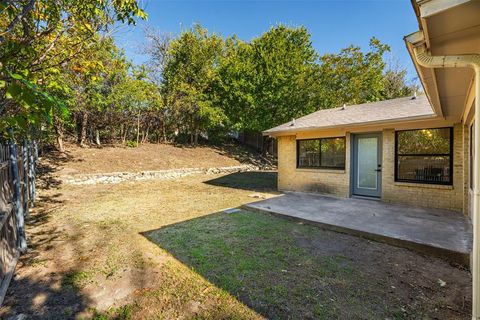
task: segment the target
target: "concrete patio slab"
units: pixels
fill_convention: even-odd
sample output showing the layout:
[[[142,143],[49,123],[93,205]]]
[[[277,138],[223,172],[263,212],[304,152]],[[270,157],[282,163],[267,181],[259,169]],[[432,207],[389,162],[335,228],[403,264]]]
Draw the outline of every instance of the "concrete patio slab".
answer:
[[[361,236],[366,238],[416,250],[425,253],[443,257],[452,262],[468,266],[472,242],[472,233],[470,220],[458,213],[446,210],[415,207],[372,200],[351,198],[343,198],[305,193],[289,192],[277,197],[244,205],[245,209],[267,212],[311,223],[332,230]]]

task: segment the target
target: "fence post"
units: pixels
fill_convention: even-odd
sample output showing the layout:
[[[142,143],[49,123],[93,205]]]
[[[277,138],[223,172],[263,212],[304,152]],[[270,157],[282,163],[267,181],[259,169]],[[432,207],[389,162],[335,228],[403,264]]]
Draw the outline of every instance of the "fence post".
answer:
[[[17,223],[18,247],[21,253],[25,252],[27,247],[26,241],[25,230],[25,224],[23,211],[23,207],[21,203],[20,185],[18,168],[17,149],[14,141],[10,140],[9,146],[10,150],[10,161],[13,184],[14,208],[16,216]]]
[[[38,152],[36,146],[36,142],[31,142],[29,145],[29,168],[28,173],[29,171],[30,191],[30,206],[33,207],[36,199],[35,180],[35,169],[36,157],[38,156]]]
[[[28,145],[28,143],[26,139],[24,139],[23,144],[22,151],[23,177],[23,184],[22,186],[24,198],[23,196],[23,206],[25,218],[29,216],[29,186],[28,182],[29,178],[28,170],[29,166]]]

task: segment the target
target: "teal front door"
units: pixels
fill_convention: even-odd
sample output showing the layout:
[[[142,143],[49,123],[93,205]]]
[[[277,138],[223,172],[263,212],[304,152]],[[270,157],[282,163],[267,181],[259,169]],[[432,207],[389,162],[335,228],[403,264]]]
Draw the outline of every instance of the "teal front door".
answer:
[[[352,182],[352,193],[356,195],[374,197],[381,197],[382,158],[381,146],[382,144],[382,133],[370,133],[368,134],[357,134],[353,136]]]

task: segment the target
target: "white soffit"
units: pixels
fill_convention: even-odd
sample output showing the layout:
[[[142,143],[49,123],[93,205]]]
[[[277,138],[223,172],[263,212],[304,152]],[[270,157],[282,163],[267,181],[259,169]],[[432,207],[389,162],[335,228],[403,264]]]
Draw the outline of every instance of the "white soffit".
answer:
[[[434,55],[480,54],[480,0],[421,0],[417,2],[421,16],[422,33],[425,38],[425,43],[429,52]],[[457,122],[465,119],[465,108],[469,100],[472,79],[474,75],[473,71],[467,68],[439,68],[434,70],[435,89],[432,83],[425,85],[430,97],[437,89],[443,115],[448,119]],[[419,35],[413,34],[405,38],[413,45],[416,43],[421,44],[421,39]],[[428,72],[422,68],[420,72],[424,73],[424,78],[429,78]]]
[[[420,10],[421,18],[427,18],[431,16],[442,12],[450,9],[454,7],[466,3],[472,0],[417,0],[418,6],[419,4]]]

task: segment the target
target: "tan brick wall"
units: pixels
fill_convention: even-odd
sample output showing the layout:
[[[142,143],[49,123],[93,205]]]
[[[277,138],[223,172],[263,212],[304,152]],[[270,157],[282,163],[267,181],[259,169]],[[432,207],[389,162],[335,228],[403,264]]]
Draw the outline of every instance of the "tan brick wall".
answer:
[[[455,125],[454,130],[454,170],[453,174],[454,180],[452,186],[394,182],[394,148],[395,132],[392,128],[383,130],[382,169],[382,200],[391,202],[402,203],[418,206],[441,208],[467,213],[468,204],[465,192],[468,187],[468,178],[465,182],[469,170],[465,166],[465,155],[468,155],[468,149],[465,153],[465,143],[468,147],[468,139],[464,139],[465,128],[461,125]],[[350,194],[350,134],[346,133],[346,170],[342,171],[317,169],[296,169],[296,136],[286,136],[278,138],[278,184],[279,190],[288,191],[296,191],[326,193],[348,198]]]
[[[333,194],[338,196],[345,197],[349,197],[349,157],[350,153],[349,148],[350,143],[348,135],[346,141],[346,170],[310,169],[296,169],[296,136],[285,136],[278,138],[278,186],[279,190],[288,191],[294,191],[313,192]]]

